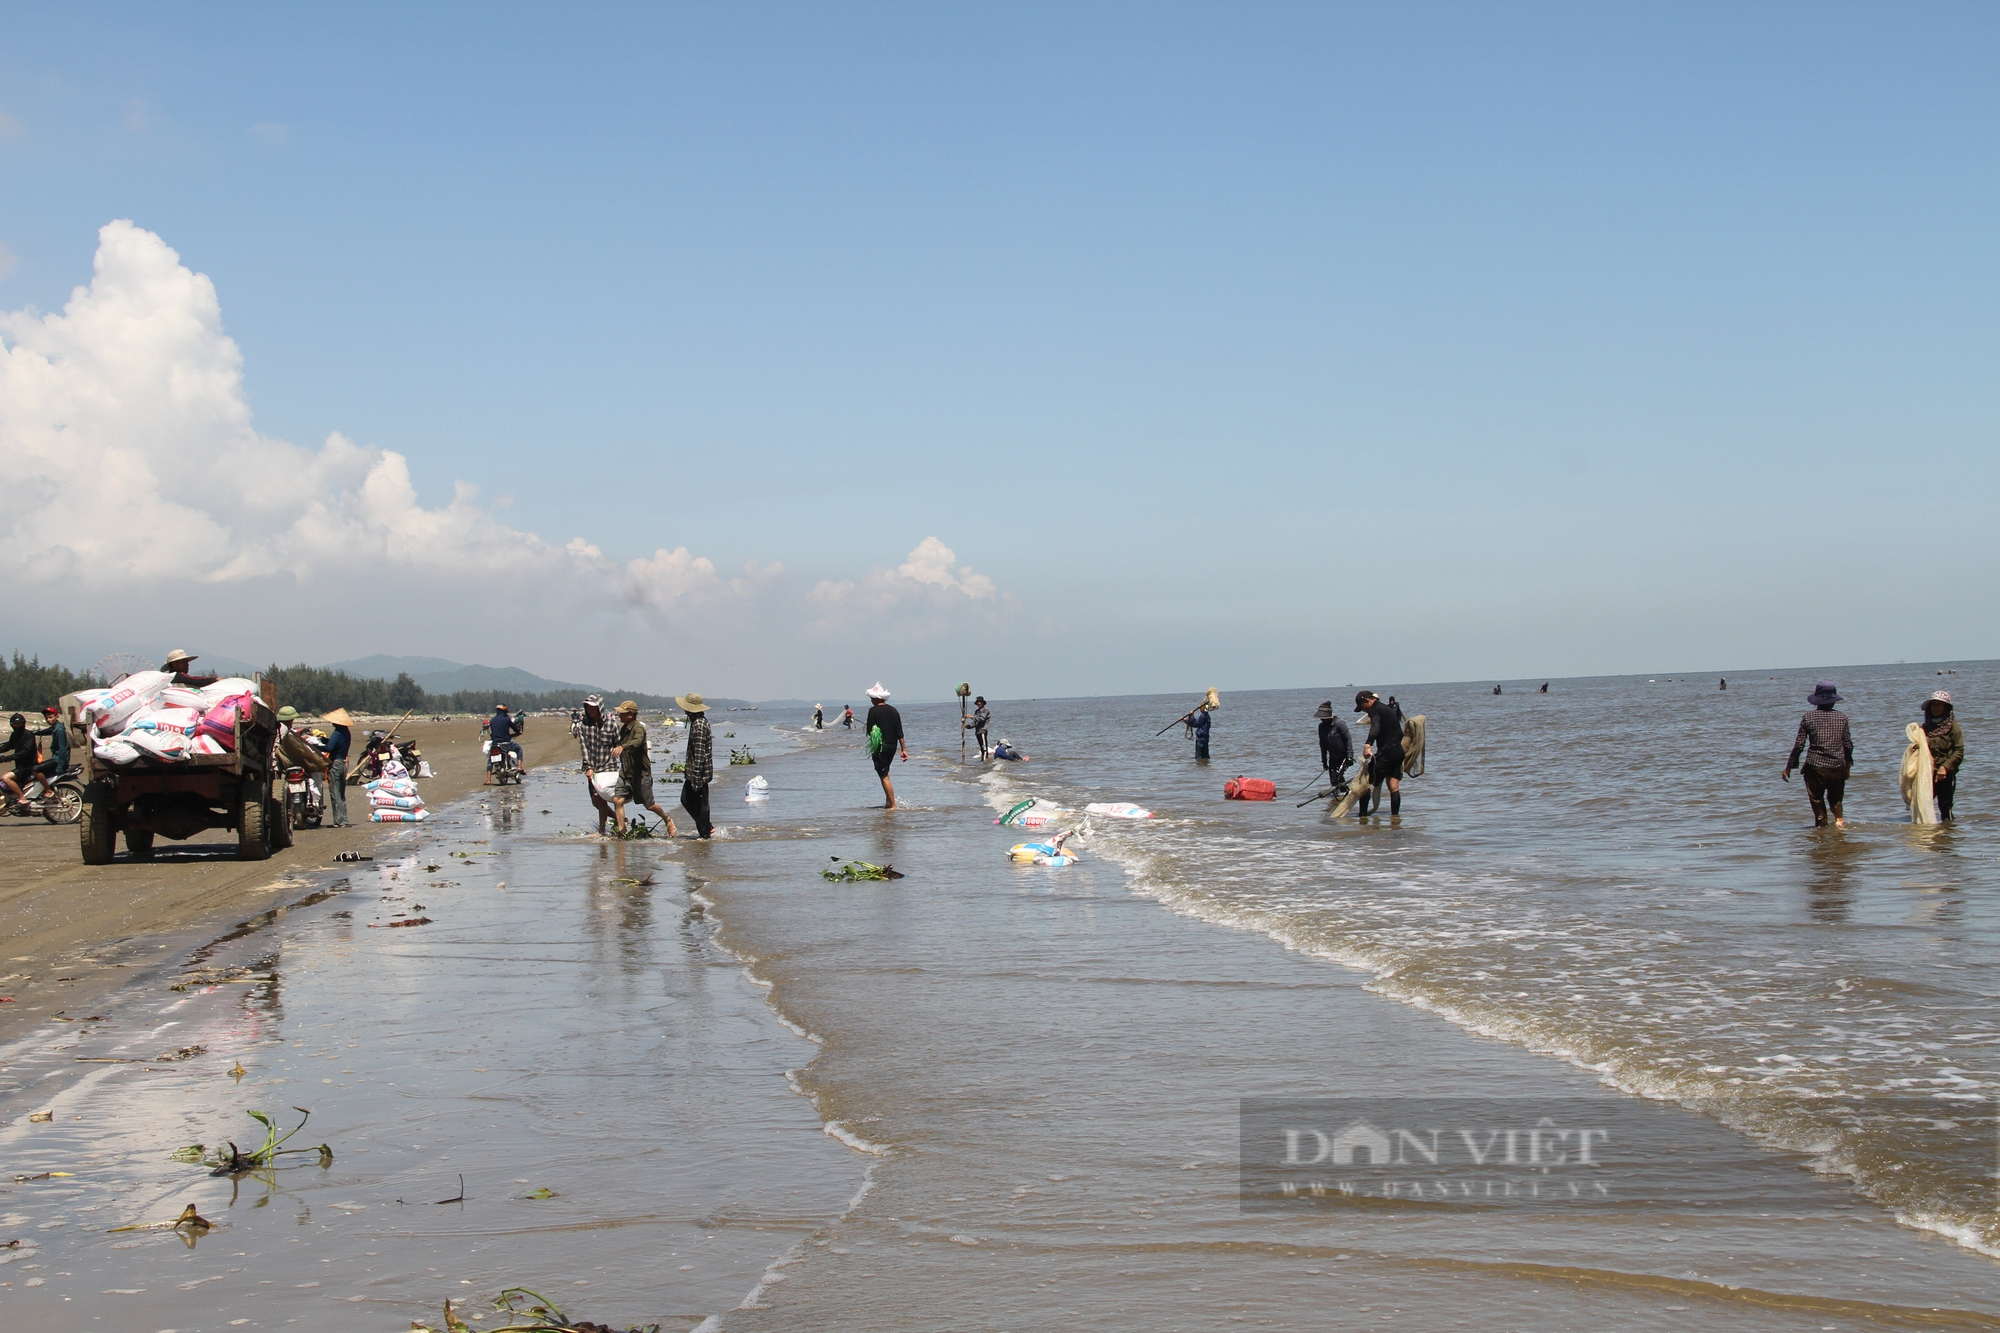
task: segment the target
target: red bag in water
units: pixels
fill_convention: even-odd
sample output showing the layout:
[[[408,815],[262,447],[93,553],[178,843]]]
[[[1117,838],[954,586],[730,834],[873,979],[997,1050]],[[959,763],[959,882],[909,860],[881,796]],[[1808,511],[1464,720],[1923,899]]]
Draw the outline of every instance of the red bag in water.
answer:
[[[1271,801],[1275,799],[1276,785],[1268,780],[1247,778],[1240,776],[1224,783],[1225,799],[1253,801]]]

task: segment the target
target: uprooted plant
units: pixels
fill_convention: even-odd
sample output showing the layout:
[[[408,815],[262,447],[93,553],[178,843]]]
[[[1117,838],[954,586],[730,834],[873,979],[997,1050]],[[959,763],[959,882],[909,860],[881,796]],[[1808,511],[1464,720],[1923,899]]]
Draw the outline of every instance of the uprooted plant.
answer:
[[[837,882],[848,882],[901,879],[905,876],[892,867],[858,860],[850,860],[837,869],[832,866],[824,867],[819,872],[824,879]],[[840,857],[830,857],[831,861],[838,862]]]
[[[320,1166],[330,1165],[334,1155],[326,1142],[311,1148],[288,1149],[281,1146],[304,1128],[312,1113],[308,1109],[294,1106],[303,1118],[297,1125],[280,1136],[273,1117],[255,1109],[245,1113],[265,1127],[264,1143],[254,1151],[245,1153],[234,1141],[229,1141],[227,1154],[218,1149],[210,1153],[203,1144],[192,1144],[171,1154],[175,1160],[210,1166],[212,1176],[233,1175],[275,1165],[278,1158],[287,1155],[317,1155]]]
[[[608,1325],[586,1320],[572,1320],[553,1301],[524,1287],[510,1287],[502,1292],[494,1304],[496,1310],[508,1314],[509,1322],[496,1328],[538,1331],[542,1333],[659,1333],[659,1324],[620,1330]],[[455,1313],[451,1300],[445,1303],[443,1324],[439,1327],[413,1320],[409,1333],[474,1333],[473,1328]]]

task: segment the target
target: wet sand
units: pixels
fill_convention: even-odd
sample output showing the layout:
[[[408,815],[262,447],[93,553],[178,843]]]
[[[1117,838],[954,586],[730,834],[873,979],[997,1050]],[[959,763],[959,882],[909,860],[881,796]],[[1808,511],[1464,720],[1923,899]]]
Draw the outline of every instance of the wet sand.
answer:
[[[309,879],[343,850],[369,854],[385,831],[408,826],[369,824],[350,787],[350,816],[362,821],[347,829],[299,830],[295,845],[260,863],[237,860],[233,833],[214,830],[179,843],[161,839],[152,862],[132,863],[121,852],[109,866],[86,866],[79,857],[78,828],[19,818],[0,819],[0,997],[0,1044],[56,1014],[88,1015],[99,998],[137,968],[168,958],[251,916],[284,907]],[[483,784],[477,719],[439,723],[410,720],[398,734],[413,737],[438,776],[419,783],[428,807],[441,808]],[[576,748],[565,719],[532,719],[522,747],[529,767],[575,762]],[[358,723],[357,732],[393,725],[393,720]]]

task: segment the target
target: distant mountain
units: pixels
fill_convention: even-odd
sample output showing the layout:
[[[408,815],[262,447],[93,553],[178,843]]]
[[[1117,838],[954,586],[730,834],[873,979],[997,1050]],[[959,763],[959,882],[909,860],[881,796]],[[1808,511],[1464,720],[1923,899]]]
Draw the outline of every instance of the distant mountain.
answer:
[[[589,692],[600,687],[573,682],[548,679],[514,667],[492,667],[478,664],[468,665],[431,657],[400,657],[378,654],[371,657],[327,664],[329,669],[343,671],[356,678],[389,680],[406,671],[427,693],[446,694],[468,690],[495,690],[519,693]]]

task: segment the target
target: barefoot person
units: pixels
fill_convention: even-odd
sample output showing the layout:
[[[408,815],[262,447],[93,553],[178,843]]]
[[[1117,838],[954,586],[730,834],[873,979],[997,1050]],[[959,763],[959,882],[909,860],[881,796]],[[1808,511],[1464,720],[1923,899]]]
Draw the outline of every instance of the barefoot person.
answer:
[[[898,753],[906,763],[909,758],[899,711],[887,703],[889,693],[879,682],[866,693],[872,704],[863,720],[874,767],[883,788],[886,809],[896,809],[896,798],[890,771]]]
[[[615,819],[618,833],[623,836],[627,829],[625,805],[630,800],[660,816],[671,838],[677,833],[673,820],[656,802],[646,727],[638,719],[638,704],[628,699],[617,710],[621,725],[619,741],[613,752],[619,760],[620,781],[614,790]]]
[[[713,778],[713,748],[711,727],[706,715],[709,707],[700,693],[675,697],[687,716],[687,736],[681,803],[694,820],[697,837],[705,840],[711,836],[710,789]]]
[[[1821,681],[1807,700],[1815,709],[1802,718],[1787,764],[1780,776],[1787,782],[1804,754],[1803,776],[1814,817],[1814,827],[1826,826],[1830,807],[1834,827],[1844,828],[1844,788],[1851,769],[1853,750],[1848,716],[1833,707],[1842,700],[1833,681]]]
[[[615,818],[614,808],[598,788],[595,780],[597,773],[616,773],[620,764],[616,750],[622,728],[618,720],[604,710],[602,696],[594,694],[586,697],[581,717],[572,723],[572,734],[578,739],[587,791],[596,811],[599,836],[605,835],[607,821]]]
[[[1955,717],[1950,692],[1940,690],[1933,693],[1925,703],[1923,727],[1934,770],[1932,788],[1940,823],[1951,823],[1957,773],[1965,757],[1964,741],[1961,727]]]

